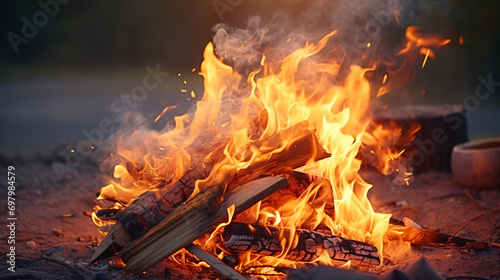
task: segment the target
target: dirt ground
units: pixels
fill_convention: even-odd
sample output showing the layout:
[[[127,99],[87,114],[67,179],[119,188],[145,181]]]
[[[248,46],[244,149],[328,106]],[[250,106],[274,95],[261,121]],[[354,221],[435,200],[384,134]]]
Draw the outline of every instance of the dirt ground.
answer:
[[[161,263],[140,276],[128,275],[124,269],[107,264],[88,265],[88,261],[102,237],[86,211],[91,211],[98,191],[105,183],[105,174],[100,171],[98,164],[90,160],[82,162],[59,181],[51,165],[55,162],[64,162],[67,146],[76,143],[63,143],[52,148],[32,153],[0,154],[1,201],[0,208],[2,227],[0,234],[0,279],[176,279],[200,279],[213,278],[211,270],[198,271],[194,278],[193,273],[172,262]],[[376,211],[390,213],[397,219],[410,218],[425,228],[489,243],[500,243],[500,189],[479,192],[465,189],[454,182],[452,174],[432,173],[416,176],[410,187],[393,185],[390,178],[373,172],[364,172],[363,176],[367,181],[374,184],[369,196]],[[440,274],[450,279],[459,276],[474,276],[500,280],[500,248],[492,247],[485,251],[476,251],[464,249],[438,248],[413,246],[411,250],[399,255],[387,255],[382,265],[368,271],[375,274],[383,274],[396,267],[408,265],[423,256]],[[15,204],[15,254],[16,262],[15,273],[9,272],[8,256],[11,245],[7,244],[10,232],[6,227],[8,210],[7,205],[7,168],[10,164],[15,167]]]

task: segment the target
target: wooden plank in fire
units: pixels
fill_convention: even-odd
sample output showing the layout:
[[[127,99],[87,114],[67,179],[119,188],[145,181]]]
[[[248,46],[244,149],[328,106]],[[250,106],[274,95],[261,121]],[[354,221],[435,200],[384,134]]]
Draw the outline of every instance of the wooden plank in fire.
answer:
[[[148,230],[164,220],[168,216],[187,199],[188,195],[178,195],[179,191],[183,194],[191,194],[194,189],[197,180],[206,178],[209,172],[205,169],[195,169],[189,172],[171,187],[167,188],[159,193],[148,192],[140,196],[129,206],[116,215],[118,221],[114,227],[119,227],[119,229],[113,229],[105,238],[99,247],[94,253],[90,261],[91,262],[110,255],[110,253],[118,252],[132,241],[144,235]],[[261,158],[255,161],[247,168],[237,171],[233,174],[226,174],[226,181],[230,182],[228,188],[230,189],[264,175],[277,175],[286,173],[311,161],[318,161],[331,155],[324,150],[314,134],[308,127],[307,120],[284,130],[277,134],[253,143],[247,150],[255,150],[261,148],[270,150],[281,145],[282,141],[291,137],[295,138],[287,148],[278,151],[267,157]],[[119,240],[130,240],[130,242],[114,242],[114,235],[128,236]],[[244,151],[238,154],[251,154]]]
[[[186,247],[199,237],[213,229],[214,227],[228,219],[227,208],[235,204],[235,215],[243,211],[272,193],[287,185],[287,180],[283,177],[264,177],[247,183],[230,190],[226,193],[222,202],[218,207],[214,208],[214,201],[220,194],[222,190],[221,186],[208,187],[178,209],[163,221],[149,231],[142,237],[136,240],[129,246],[122,251],[121,255],[122,259],[127,266],[127,270],[135,273],[144,271],[150,267],[156,264],[182,248]]]
[[[207,263],[221,274],[225,279],[238,280],[247,280],[247,278],[242,275],[235,270],[231,267],[227,265],[214,256],[208,253],[199,247],[193,244],[191,244],[184,248],[191,253]]]

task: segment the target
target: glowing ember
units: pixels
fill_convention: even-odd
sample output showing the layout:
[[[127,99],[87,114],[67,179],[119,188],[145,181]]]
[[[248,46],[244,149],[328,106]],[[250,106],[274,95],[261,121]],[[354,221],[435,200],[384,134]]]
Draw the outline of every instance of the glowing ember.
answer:
[[[167,112],[172,109],[178,108],[177,107],[177,105],[171,105],[173,106],[168,106],[164,108],[162,112],[158,115],[154,121],[155,122],[156,122]]]
[[[428,49],[422,64],[422,67],[420,68],[424,68],[425,65],[429,56],[431,50],[429,49]]]

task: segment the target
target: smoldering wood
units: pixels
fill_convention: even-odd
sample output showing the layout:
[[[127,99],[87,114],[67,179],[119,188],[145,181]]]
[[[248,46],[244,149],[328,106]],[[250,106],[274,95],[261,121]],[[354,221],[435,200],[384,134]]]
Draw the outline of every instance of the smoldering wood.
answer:
[[[240,261],[238,256],[236,255],[227,255],[222,258],[222,262],[229,266],[233,267],[239,264]]]
[[[261,207],[271,206],[277,209],[284,198],[290,197],[297,198],[314,182],[324,184],[324,186],[319,189],[318,194],[319,197],[327,197],[318,202],[324,205],[325,214],[333,217],[334,213],[333,195],[330,182],[327,179],[296,171],[285,174],[289,182],[287,186],[270,195],[262,200]],[[177,189],[179,185],[186,186],[196,177],[203,178],[207,171],[201,173],[199,169],[187,173],[187,175],[179,181],[180,184],[174,184],[174,187]],[[127,236],[126,240],[130,240],[129,244],[134,238],[131,233],[137,233],[137,231],[127,230],[123,232],[123,224],[119,221],[118,223],[120,230],[116,229],[110,232],[111,236]],[[97,210],[97,216],[103,220],[116,219],[116,214],[120,211],[116,209]],[[112,249],[108,252],[115,254],[128,244],[128,243],[121,241],[121,244],[114,244]],[[314,197],[306,206],[312,207],[315,203]],[[125,224],[131,227],[133,223],[125,221]],[[136,225],[135,229],[144,229],[144,228]],[[149,204],[142,204],[146,210]],[[144,197],[139,200],[143,202],[147,201]],[[184,178],[191,178],[191,181],[187,180]],[[153,207],[149,207],[149,209],[155,208],[153,204]],[[177,207],[182,202],[178,202]],[[154,193],[145,193],[148,194],[152,195]],[[314,214],[314,211],[308,211]],[[193,184],[190,188],[194,188]],[[118,239],[123,241],[123,238]]]
[[[195,186],[196,180],[205,178],[209,173],[209,169],[202,167],[190,171],[173,185],[162,192],[162,196],[158,197],[157,192],[147,192],[139,196],[133,203],[123,210],[112,216],[112,219],[117,219],[117,221],[111,230],[106,236],[92,256],[90,263],[95,261],[115,254],[134,240],[145,234],[149,229],[163,220],[185,201],[188,198]],[[114,242],[117,238],[121,243]],[[122,238],[119,236],[126,236],[129,238]],[[170,199],[163,199],[167,197]]]
[[[206,233],[211,231],[214,227],[228,219],[227,209],[234,204],[235,210],[234,215],[238,214],[269,195],[283,187],[287,184],[287,180],[283,177],[264,177],[247,183],[227,191],[221,204],[215,210],[212,196],[219,193],[222,188],[218,186],[206,188],[185,204],[180,207],[164,220],[145,234],[144,236],[136,240],[121,252],[122,259],[127,266],[127,270],[135,273],[143,271],[156,264],[182,248],[187,246]]]
[[[422,229],[391,224],[386,236],[391,239],[401,239],[414,245],[440,247],[451,247],[472,249],[479,250],[485,250],[489,247],[487,243],[469,239],[454,236],[426,229]]]
[[[277,257],[283,255],[283,249],[279,237],[289,239],[288,243],[293,244],[289,251],[285,254],[284,258],[290,260],[302,262],[312,262],[317,260],[322,254],[327,253],[330,258],[335,262],[344,263],[350,260],[354,266],[375,266],[380,264],[377,248],[371,244],[343,238],[317,231],[301,229],[292,229],[288,228],[282,229],[272,226],[267,226],[253,225],[233,222],[225,227],[223,232],[221,245],[223,250],[233,253],[250,252],[257,255]]]
[[[249,157],[252,150],[261,149],[269,151],[273,150],[281,144],[283,140],[289,137],[296,137],[289,147],[273,154],[269,158],[259,158],[247,168],[238,171],[233,174],[225,174],[232,177],[226,180],[230,183],[228,187],[230,189],[264,175],[273,175],[282,174],[304,165],[310,161],[316,161],[331,156],[321,146],[313,132],[308,127],[306,122],[301,122],[277,134],[256,142],[237,154]],[[134,240],[142,236],[150,229],[165,219],[192,194],[197,180],[204,179],[209,175],[211,166],[206,166],[191,170],[186,175],[173,185],[158,192],[147,192],[138,197],[133,203],[116,215],[116,219]],[[94,254],[90,262],[107,256]],[[105,252],[107,250],[99,250]]]
[[[91,263],[97,260],[102,257],[106,257],[115,255],[126,246],[134,240],[131,236],[121,223],[117,222],[99,245],[99,247],[94,251],[93,255],[89,261]]]
[[[130,205],[116,215],[117,220],[121,223],[134,239],[136,239],[143,235],[151,228],[156,225],[172,213],[174,209],[178,207],[190,197],[194,189],[197,180],[205,179],[210,172],[210,168],[201,166],[188,172],[173,185],[164,189],[160,193],[154,192],[147,192],[140,196]]]
[[[120,213],[120,209],[102,209],[95,212],[97,217],[102,220],[116,220],[116,216],[119,211]]]
[[[140,238],[127,247],[121,256],[123,261],[127,264],[127,268],[137,272],[143,271],[147,269],[147,261],[143,261],[144,259],[148,260],[154,257],[155,264],[168,256],[163,256],[165,250],[158,250],[158,246],[162,243],[158,242],[165,233],[175,234],[171,238],[170,242],[174,240],[176,245],[180,244],[184,245],[173,252],[188,245],[195,239],[183,243],[178,239],[185,233],[184,231],[195,228],[204,220],[214,213],[220,203],[219,200],[223,190],[223,186],[215,186],[204,189],[191,200],[182,207],[180,207],[161,223],[146,234],[144,239]],[[143,269],[140,267],[146,267]]]

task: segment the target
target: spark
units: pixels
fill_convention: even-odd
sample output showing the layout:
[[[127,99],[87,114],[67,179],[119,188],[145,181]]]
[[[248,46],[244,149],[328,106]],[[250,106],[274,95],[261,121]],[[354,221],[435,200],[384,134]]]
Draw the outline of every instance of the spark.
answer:
[[[388,75],[386,74],[385,74],[382,81],[382,84],[385,84],[387,80]]]
[[[69,150],[73,153],[76,151],[73,149]]]
[[[158,115],[154,121],[155,122],[156,122],[168,111],[172,109],[178,108],[177,107],[177,105],[172,105],[174,106],[168,106],[164,108],[162,112]]]
[[[430,53],[430,49],[428,49],[426,55],[422,64],[422,69],[423,69],[427,61],[428,57]]]
[[[91,145],[90,147],[91,149],[95,149],[95,147]]]
[[[185,89],[181,89],[181,93],[182,92],[184,93],[188,91]]]
[[[196,68],[194,68],[190,71],[194,73],[196,70]]]
[[[369,41],[366,46],[368,47],[366,48],[370,48],[371,47],[371,43]]]
[[[191,97],[194,98],[196,97],[195,93],[192,89],[191,93]]]
[[[292,38],[290,38],[292,37],[288,38],[286,42],[287,42],[287,43],[291,41]]]
[[[402,179],[404,180],[407,186],[409,186],[409,182],[410,178],[409,177],[407,178]]]
[[[181,73],[178,73],[179,78],[181,75]]]
[[[185,80],[183,81],[185,85],[187,85],[187,81]]]

